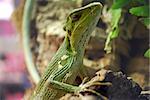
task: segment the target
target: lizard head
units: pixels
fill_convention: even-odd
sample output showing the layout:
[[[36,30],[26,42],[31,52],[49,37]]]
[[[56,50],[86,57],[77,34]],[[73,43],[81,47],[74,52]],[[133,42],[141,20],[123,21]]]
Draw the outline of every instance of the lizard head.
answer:
[[[92,3],[83,7],[76,9],[71,12],[67,18],[66,25],[65,23],[64,29],[67,33],[66,37],[67,37],[71,47],[73,49],[76,51],[80,50],[80,47],[82,50],[87,43],[89,39],[92,32],[96,26],[97,23],[100,17],[101,9],[102,8],[101,4],[97,2],[98,3],[94,2],[96,3]]]

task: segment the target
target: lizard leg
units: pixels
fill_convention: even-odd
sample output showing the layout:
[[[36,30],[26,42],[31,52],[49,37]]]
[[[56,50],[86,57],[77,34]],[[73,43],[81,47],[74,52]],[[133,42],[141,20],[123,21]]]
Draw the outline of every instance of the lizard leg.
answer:
[[[65,83],[53,80],[48,80],[48,81],[50,88],[52,87],[53,88],[62,90],[68,92],[78,92],[82,90],[81,87],[76,86]]]
[[[50,87],[55,87],[53,88],[59,89],[64,91],[69,92],[79,93],[85,91],[93,93],[101,97],[102,98],[104,99],[102,100],[108,100],[107,97],[104,96],[94,90],[90,89],[87,89],[88,86],[80,85],[81,86],[76,86],[72,85],[57,81],[53,80],[49,80],[50,84]],[[95,83],[98,84],[100,83]]]
[[[78,71],[73,72],[75,71],[73,70],[79,70],[77,69],[73,69],[77,67],[73,65],[73,63],[76,58],[73,57],[75,56],[69,56],[69,57],[63,60],[59,63],[58,64],[59,68],[53,73],[51,75],[47,81],[48,86],[51,88],[59,89],[67,92],[73,92],[80,91],[81,89],[81,87],[75,86],[65,83],[63,82],[70,82],[68,83],[72,82],[70,83],[74,82],[71,80],[74,79],[76,75],[75,73],[76,72]],[[69,72],[71,72],[71,75],[69,75],[68,76]],[[74,72],[75,75],[72,75]]]
[[[79,76],[81,79],[82,81],[85,77],[89,77],[87,76],[89,75],[87,70],[85,66],[83,65],[82,65],[78,68],[80,69],[79,72]]]

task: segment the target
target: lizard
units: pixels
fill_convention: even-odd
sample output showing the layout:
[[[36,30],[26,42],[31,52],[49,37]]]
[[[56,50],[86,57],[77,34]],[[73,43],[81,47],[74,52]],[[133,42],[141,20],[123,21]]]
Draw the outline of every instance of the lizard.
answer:
[[[83,91],[83,87],[76,86],[72,85],[80,69],[84,69],[82,65],[83,65],[83,60],[85,49],[86,46],[90,38],[90,36],[96,25],[100,17],[102,6],[99,2],[95,2],[80,8],[78,8],[72,11],[68,16],[66,22],[64,26],[64,31],[66,31],[65,39],[64,40],[62,44],[52,59],[47,67],[45,72],[42,76],[36,88],[30,98],[30,100],[54,100],[59,98],[63,95],[62,91],[69,92]],[[27,29],[30,20],[28,19],[30,14],[29,14],[31,6],[33,6],[33,2],[31,2],[35,0],[26,0],[25,8],[24,12],[23,21],[23,30]],[[28,21],[27,23],[25,22]],[[29,32],[28,30],[27,33]]]

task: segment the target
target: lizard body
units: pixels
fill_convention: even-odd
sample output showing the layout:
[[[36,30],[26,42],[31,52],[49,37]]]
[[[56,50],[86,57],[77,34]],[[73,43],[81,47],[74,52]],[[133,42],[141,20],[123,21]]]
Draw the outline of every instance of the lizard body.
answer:
[[[89,40],[90,36],[96,25],[100,17],[101,9],[102,7],[100,3],[92,3],[88,5],[87,6],[76,9],[69,14],[67,18],[66,25],[65,23],[64,30],[66,31],[66,35],[64,40],[58,51],[57,51],[55,55],[50,62],[45,72],[40,80],[40,81],[36,87],[36,88],[30,99],[33,100],[52,100],[60,98],[64,93],[61,91],[69,92],[73,92],[82,90],[82,88],[80,87],[75,86],[71,85],[74,81],[76,77],[78,72],[81,68],[83,64],[83,58],[85,50],[85,46],[86,46]],[[26,0],[26,4],[28,4],[33,0]],[[28,16],[24,15],[24,19],[23,17],[24,21]],[[28,28],[26,27],[22,28],[24,29]],[[23,14],[28,14],[29,13],[25,13]],[[34,6],[32,5],[30,4],[30,6]]]

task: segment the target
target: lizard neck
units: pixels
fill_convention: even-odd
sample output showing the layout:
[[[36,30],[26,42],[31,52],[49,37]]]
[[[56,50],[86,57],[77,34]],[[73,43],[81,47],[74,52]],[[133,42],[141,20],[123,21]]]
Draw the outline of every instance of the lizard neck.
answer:
[[[77,42],[76,40],[78,39],[74,39],[67,37],[69,36],[66,36],[63,44],[65,45],[62,47],[65,47],[67,51],[70,51],[68,52],[72,53],[78,57],[79,55],[79,57],[83,57],[85,49],[85,47],[87,43],[88,39],[87,38],[83,36],[80,40],[79,38]]]
[[[72,37],[70,40],[71,48],[81,56],[83,56],[85,51],[85,49],[89,41],[92,31],[93,30],[94,30],[93,26],[92,28],[88,28],[83,32],[79,34],[83,34],[82,35],[81,37]]]

